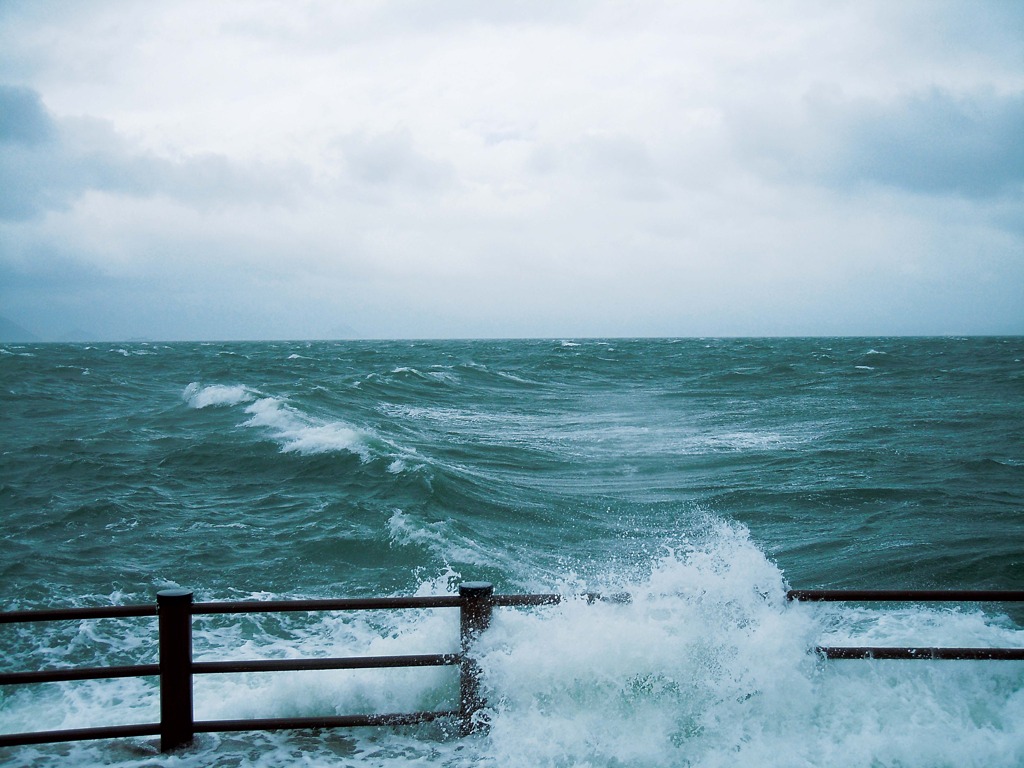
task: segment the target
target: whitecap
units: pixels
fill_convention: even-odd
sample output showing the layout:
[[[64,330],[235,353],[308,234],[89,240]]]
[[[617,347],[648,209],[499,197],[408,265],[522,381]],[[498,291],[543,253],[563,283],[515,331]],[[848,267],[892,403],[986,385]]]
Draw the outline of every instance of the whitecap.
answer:
[[[204,387],[197,382],[192,382],[184,389],[183,396],[190,407],[200,409],[208,407],[227,406],[236,405],[254,400],[258,392],[243,385],[209,385]]]
[[[252,416],[244,425],[268,429],[273,438],[280,443],[282,451],[307,455],[338,452],[357,454],[365,462],[372,458],[367,442],[368,435],[343,422],[328,422],[318,421],[303,414],[279,398],[263,397],[250,404],[245,411]]]

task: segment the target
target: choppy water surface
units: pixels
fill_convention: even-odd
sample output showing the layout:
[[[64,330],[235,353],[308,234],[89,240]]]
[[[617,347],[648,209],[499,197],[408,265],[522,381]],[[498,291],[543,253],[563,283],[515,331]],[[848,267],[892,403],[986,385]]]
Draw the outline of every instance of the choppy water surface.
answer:
[[[0,750],[0,759],[14,765],[281,765],[619,766],[810,765],[1024,765],[1024,664],[1015,662],[825,662],[807,651],[817,644],[1024,645],[1023,615],[1009,606],[812,606],[786,603],[785,587],[1024,588],[1024,339],[796,339],[32,345],[0,345],[0,567],[3,609],[150,602],[159,588],[186,585],[200,600],[445,593],[462,580],[491,580],[500,591],[629,591],[633,603],[500,610],[480,649],[491,710],[490,734],[458,740],[442,724],[408,729],[202,736],[196,749],[175,757],[160,756],[154,738]],[[197,677],[196,716],[207,719],[449,708],[457,688],[452,669]],[[440,652],[456,649],[455,613],[437,612],[196,619],[196,656],[203,659]],[[151,679],[6,688],[0,692],[0,732],[155,721],[159,705]],[[152,620],[0,628],[3,669],[154,661]]]

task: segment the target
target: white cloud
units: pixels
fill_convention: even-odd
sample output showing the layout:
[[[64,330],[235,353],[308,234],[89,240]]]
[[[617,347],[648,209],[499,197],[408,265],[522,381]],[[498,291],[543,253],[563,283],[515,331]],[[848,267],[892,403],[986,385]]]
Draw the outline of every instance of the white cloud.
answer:
[[[0,168],[11,183],[0,203],[0,310],[24,325],[47,313],[40,304],[78,306],[76,322],[116,336],[320,336],[344,323],[369,336],[752,333],[1022,332],[1024,309],[1007,297],[1022,281],[1021,149],[1015,136],[1024,100],[1021,39],[1006,31],[1016,11],[1001,3],[668,3],[415,3],[89,3],[54,12],[31,3],[8,3],[0,13],[0,80],[15,118],[0,119]],[[56,274],[81,274],[82,291]]]

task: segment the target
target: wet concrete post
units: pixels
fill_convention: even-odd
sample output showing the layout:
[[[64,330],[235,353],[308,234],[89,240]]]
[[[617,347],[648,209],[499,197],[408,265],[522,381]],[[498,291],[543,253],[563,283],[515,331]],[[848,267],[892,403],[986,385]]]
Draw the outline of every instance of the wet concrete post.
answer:
[[[480,692],[480,671],[479,664],[471,655],[472,646],[479,636],[490,625],[493,605],[493,585],[486,582],[466,582],[460,585],[459,592],[461,600],[460,613],[460,635],[462,659],[460,665],[460,730],[464,736],[482,730],[484,725],[476,716],[486,704]]]
[[[192,667],[192,614],[193,594],[191,590],[177,589],[161,590],[157,595],[158,611],[161,718],[160,723],[160,747],[162,752],[168,752],[191,743],[194,736]]]

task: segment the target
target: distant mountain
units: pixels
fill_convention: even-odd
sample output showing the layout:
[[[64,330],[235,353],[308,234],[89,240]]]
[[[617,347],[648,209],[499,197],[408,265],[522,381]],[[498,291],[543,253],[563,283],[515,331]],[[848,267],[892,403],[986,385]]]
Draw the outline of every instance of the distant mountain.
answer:
[[[16,323],[4,317],[0,316],[0,342],[39,342],[39,337]]]

